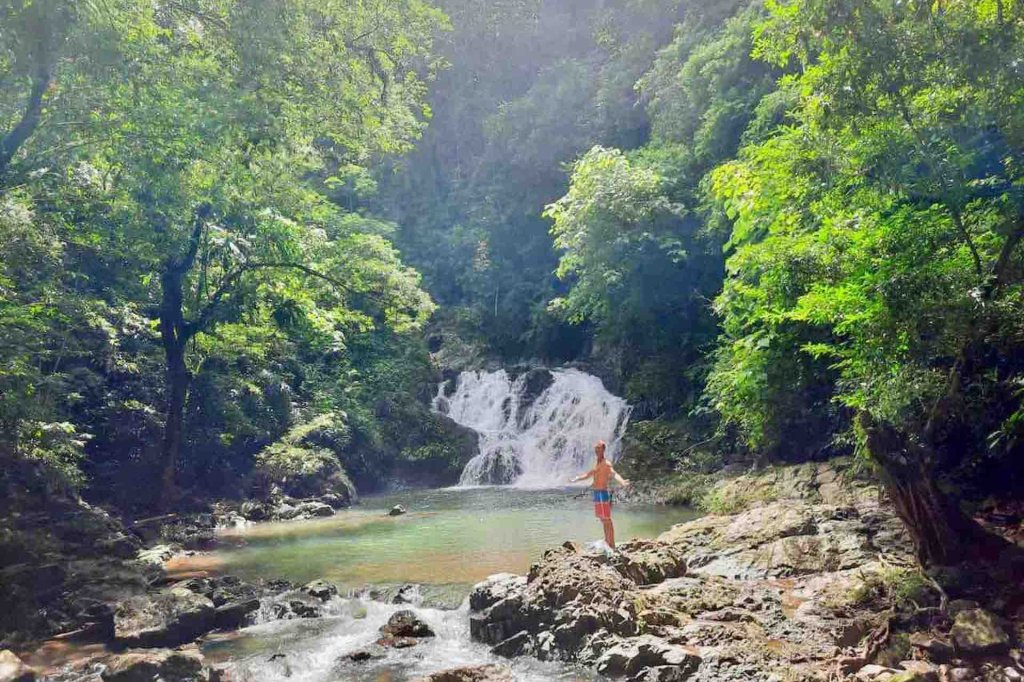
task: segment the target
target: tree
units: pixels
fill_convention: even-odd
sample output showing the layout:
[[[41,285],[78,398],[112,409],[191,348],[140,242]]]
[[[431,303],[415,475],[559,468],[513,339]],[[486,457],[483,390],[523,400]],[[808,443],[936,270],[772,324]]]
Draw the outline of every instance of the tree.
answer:
[[[773,353],[804,353],[832,367],[836,400],[855,415],[857,441],[876,460],[923,563],[949,563],[989,547],[988,540],[943,490],[940,479],[987,457],[986,441],[1020,406],[1013,387],[1021,375],[1019,340],[1024,206],[1019,190],[1022,119],[1017,105],[1024,83],[1011,58],[1021,47],[1019,7],[1002,1],[891,4],[882,1],[801,0],[771,3],[771,18],[759,29],[756,54],[777,64],[799,63],[800,74],[785,83],[801,96],[793,121],[767,140],[744,148],[740,160],[715,171],[715,192],[735,220],[727,283],[717,302],[728,332],[712,382],[727,416],[752,407],[737,387],[750,376],[736,370],[736,359]]]
[[[374,224],[346,214],[325,199],[331,168],[369,162],[375,155],[404,150],[423,125],[423,77],[429,76],[431,36],[444,17],[423,2],[292,2],[128,3],[106,4],[96,17],[106,32],[84,31],[80,39],[97,53],[113,50],[107,69],[71,64],[65,79],[90,92],[85,98],[78,87],[47,104],[55,113],[37,121],[10,151],[8,177],[41,190],[39,160],[88,173],[104,210],[86,215],[76,194],[34,195],[28,201],[47,202],[51,213],[85,224],[94,238],[119,254],[121,274],[102,273],[107,280],[136,276],[143,282],[142,297],[156,299],[152,309],[165,358],[164,497],[168,499],[182,440],[183,413],[191,377],[189,357],[199,338],[226,322],[236,322],[269,301],[301,311],[321,333],[342,344],[345,334],[383,324],[395,328],[422,322],[432,305]],[[115,220],[116,228],[90,220]]]

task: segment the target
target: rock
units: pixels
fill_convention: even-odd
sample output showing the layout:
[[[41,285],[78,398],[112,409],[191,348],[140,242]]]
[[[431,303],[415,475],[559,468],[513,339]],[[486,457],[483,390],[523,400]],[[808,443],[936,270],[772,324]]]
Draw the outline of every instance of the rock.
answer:
[[[138,554],[135,558],[143,563],[151,563],[160,566],[174,556],[174,548],[169,545],[157,545],[157,546],[142,550]]]
[[[296,516],[304,518],[316,518],[329,517],[335,514],[334,508],[327,504],[316,501],[301,502],[296,508]]]
[[[686,667],[668,666],[654,666],[646,669],[629,678],[629,682],[684,682],[690,679],[694,675],[694,671]]]
[[[182,650],[153,649],[142,651],[130,651],[110,658],[102,675],[103,682],[150,682],[154,680],[165,682],[191,682],[206,681],[210,679],[209,670],[205,668],[203,658],[197,649]]]
[[[326,504],[336,510],[346,508],[351,506],[351,498],[347,496],[336,493],[328,493],[320,496],[318,499],[319,502]]]
[[[495,655],[507,658],[512,658],[523,655],[528,653],[532,647],[532,638],[528,632],[524,631],[520,632],[506,639],[492,647],[490,651]]]
[[[855,679],[865,682],[880,682],[888,680],[901,671],[876,664],[869,664],[864,666],[854,674]]]
[[[391,601],[394,604],[415,604],[421,601],[420,589],[418,585],[409,584],[401,586]]]
[[[964,667],[956,667],[948,670],[945,679],[951,682],[974,682],[979,678],[972,669]]]
[[[435,636],[435,634],[427,624],[418,618],[412,610],[402,610],[394,613],[385,625],[380,628],[380,632],[386,637],[411,637],[418,638]]]
[[[1010,682],[1018,682],[1024,678],[1024,674],[1023,676],[1016,668],[1009,666],[1003,667],[1003,673],[1006,679]]]
[[[1000,654],[1008,651],[1010,641],[1008,635],[992,614],[982,609],[975,608],[962,611],[956,615],[951,632],[952,637],[957,650],[965,654],[974,655]]]
[[[174,646],[189,642],[214,627],[215,610],[211,600],[184,589],[173,589],[151,595],[133,597],[119,603],[114,612],[114,636],[119,643],[129,646],[151,647]]]
[[[235,629],[243,627],[248,623],[248,615],[258,610],[260,606],[260,602],[258,598],[254,598],[223,604],[215,608],[214,623],[217,628],[224,629]]]
[[[407,512],[406,508],[403,505],[399,504],[393,507],[388,513],[389,516],[398,516],[406,514]]]
[[[947,608],[950,615],[954,616],[963,611],[971,610],[980,608],[980,604],[976,601],[968,599],[954,599],[949,602]]]
[[[910,642],[913,647],[920,649],[929,655],[929,657],[939,662],[944,662],[952,658],[955,652],[953,646],[949,643],[925,633],[913,633],[910,637]]]
[[[924,661],[912,660],[908,661],[902,661],[899,666],[907,672],[898,674],[894,679],[898,679],[901,682],[938,682],[939,678],[938,667]]]
[[[32,682],[37,679],[35,672],[25,664],[11,651],[5,649],[0,651],[0,682]]]
[[[271,611],[274,617],[278,619],[309,618],[317,618],[323,615],[323,602],[301,590],[294,590],[277,596],[271,606]]]
[[[514,678],[510,669],[505,666],[494,664],[469,666],[451,669],[433,673],[424,677],[415,678],[410,682],[513,682]]]
[[[520,590],[526,586],[527,581],[525,577],[507,573],[501,573],[490,576],[484,581],[474,586],[469,598],[470,609],[474,611],[481,611],[506,598],[511,592]]]
[[[323,602],[328,601],[339,593],[335,585],[323,580],[315,580],[300,588],[303,592]]]
[[[351,653],[346,656],[347,659],[354,662],[363,662],[384,657],[385,654],[382,648],[376,647],[371,647],[369,648],[361,649]]]
[[[264,521],[271,518],[273,511],[270,505],[266,502],[255,500],[244,501],[239,508],[239,513],[246,519],[252,521]]]
[[[693,673],[700,666],[701,658],[678,646],[673,645],[650,635],[642,635],[625,641],[608,649],[597,661],[597,672],[608,675],[636,675],[646,668],[662,666],[670,666]]]

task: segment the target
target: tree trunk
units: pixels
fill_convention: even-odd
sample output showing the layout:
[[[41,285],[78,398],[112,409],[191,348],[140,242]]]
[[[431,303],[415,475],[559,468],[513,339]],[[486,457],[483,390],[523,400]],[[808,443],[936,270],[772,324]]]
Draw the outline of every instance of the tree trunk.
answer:
[[[904,434],[889,424],[878,423],[865,413],[858,415],[858,423],[864,434],[868,451],[875,461],[881,466],[883,483],[891,497],[897,513],[906,526],[913,540],[918,559],[923,566],[955,564],[976,555],[988,544],[986,540],[989,535],[974,521],[965,515],[956,502],[938,488],[929,463],[930,459],[925,447],[913,442]]]
[[[159,329],[165,356],[166,386],[165,428],[161,456],[162,472],[159,506],[166,511],[175,499],[175,479],[184,433],[184,415],[191,379],[186,362],[186,346],[198,328],[185,320],[184,302],[186,278],[194,265],[206,219],[210,211],[209,205],[202,205],[197,209],[189,241],[185,253],[179,257],[168,258],[161,276],[161,303],[159,311]]]
[[[185,362],[185,349],[183,344],[174,344],[174,347],[166,350],[166,385],[167,395],[164,436],[162,446],[162,467],[160,507],[167,510],[173,502],[176,493],[175,478],[183,438],[184,413],[191,377]]]

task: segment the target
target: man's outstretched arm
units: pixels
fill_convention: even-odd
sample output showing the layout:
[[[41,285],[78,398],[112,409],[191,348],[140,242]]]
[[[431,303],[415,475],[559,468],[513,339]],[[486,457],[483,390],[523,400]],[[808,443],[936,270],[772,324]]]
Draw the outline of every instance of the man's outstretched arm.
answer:
[[[613,468],[611,472],[614,478],[618,484],[622,487],[627,487],[630,485],[629,481],[625,479]]]
[[[591,468],[591,470],[581,475],[574,478],[570,479],[570,482],[577,482],[591,478],[594,476],[595,470]]]

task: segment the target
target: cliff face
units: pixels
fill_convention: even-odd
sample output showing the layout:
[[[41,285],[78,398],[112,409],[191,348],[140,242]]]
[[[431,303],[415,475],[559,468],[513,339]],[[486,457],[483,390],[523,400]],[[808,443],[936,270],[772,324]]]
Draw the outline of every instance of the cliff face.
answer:
[[[846,477],[840,464],[804,465],[726,480],[714,491],[737,507],[735,513],[710,515],[672,528],[654,541],[629,541],[613,556],[587,552],[569,544],[547,552],[526,577],[498,575],[477,586],[471,597],[473,637],[505,656],[527,655],[576,661],[609,676],[625,676],[632,680],[825,679],[831,674],[857,675],[857,679],[936,679],[942,665],[959,675],[978,676],[1017,664],[1006,655],[1020,643],[1020,620],[1012,621],[1023,602],[1017,585],[976,580],[967,566],[940,577],[947,596],[961,599],[949,603],[913,564],[911,542],[873,484]],[[993,623],[996,627],[978,637],[986,643],[968,641],[966,621]],[[1001,611],[992,615],[981,606]]]

